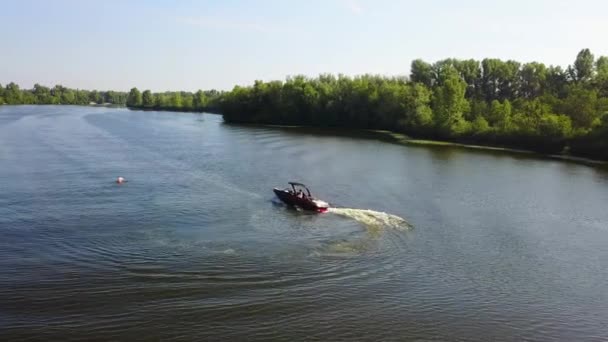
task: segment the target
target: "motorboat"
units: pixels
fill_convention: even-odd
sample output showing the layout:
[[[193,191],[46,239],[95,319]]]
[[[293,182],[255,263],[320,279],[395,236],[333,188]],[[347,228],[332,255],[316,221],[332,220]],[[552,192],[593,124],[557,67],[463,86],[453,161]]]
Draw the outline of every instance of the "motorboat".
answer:
[[[320,213],[328,211],[329,205],[327,202],[314,198],[306,185],[296,182],[288,182],[291,188],[288,187],[284,189],[274,188],[273,191],[281,201],[291,206],[299,207],[304,210],[315,211]]]

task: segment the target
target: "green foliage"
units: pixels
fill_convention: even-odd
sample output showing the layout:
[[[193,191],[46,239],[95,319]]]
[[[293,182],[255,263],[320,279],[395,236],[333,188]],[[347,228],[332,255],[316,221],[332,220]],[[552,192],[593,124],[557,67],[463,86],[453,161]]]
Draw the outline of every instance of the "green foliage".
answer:
[[[64,89],[64,90],[61,95],[61,103],[64,104],[75,104],[75,101],[76,97],[74,91],[70,89]]]
[[[194,109],[201,110],[205,108],[208,104],[208,99],[204,92],[202,90],[198,90],[194,95],[193,103]]]
[[[587,89],[579,85],[576,84],[569,87],[568,91],[568,95],[563,102],[563,105],[561,106],[562,112],[570,117],[575,127],[579,129],[588,130],[599,124],[598,99],[596,91]]]
[[[507,99],[512,100],[516,98],[520,89],[519,90],[520,80],[520,70],[521,64],[518,62],[509,60],[505,62],[498,59],[484,59],[482,62],[482,76],[480,82],[481,83],[482,93],[487,101],[498,100],[503,100]]]
[[[408,132],[413,132],[417,130],[422,131],[430,131],[433,124],[433,113],[430,106],[432,93],[429,89],[421,84],[415,84],[410,87],[403,87],[406,89],[404,105],[405,110],[402,115],[401,122],[405,127]]]
[[[482,92],[481,83],[481,69],[480,62],[475,60],[470,59],[461,61],[457,60],[454,60],[454,66],[459,73],[461,77],[467,84],[466,97],[469,99],[477,98],[481,98],[481,90]]]
[[[104,92],[100,92],[96,90],[91,91],[76,89],[70,89],[60,85],[55,85],[53,89],[36,83],[32,89],[21,89],[14,83],[10,83],[4,88],[0,87],[0,98],[2,98],[1,104],[40,104],[87,105],[91,103],[99,104],[106,103],[117,105],[124,105],[126,102],[126,93],[110,91]]]
[[[170,99],[169,102],[172,108],[181,108],[182,106],[182,98],[180,93],[179,92],[175,92],[170,95]]]
[[[137,88],[132,88],[129,93],[113,91],[107,91],[70,89],[58,84],[51,88],[36,83],[32,89],[22,89],[16,84],[11,82],[4,87],[0,86],[0,105],[7,104],[34,104],[73,105],[108,104],[122,106],[126,105],[133,108],[139,108],[186,111],[218,111],[219,101],[223,93],[216,90],[204,91],[200,90],[195,93],[185,92],[179,92],[153,93],[148,89],[141,94]]]
[[[608,114],[604,114],[599,125],[593,130],[589,134],[575,137],[569,144],[571,153],[582,156],[601,159],[608,160]]]
[[[593,88],[596,89],[601,97],[608,97],[608,57],[604,56],[600,56],[596,61],[596,75],[593,81]]]
[[[23,95],[18,85],[12,82],[8,84],[7,83],[4,93],[4,99],[7,104],[20,104],[24,103],[23,100]]]
[[[606,56],[600,56],[596,61],[596,73],[597,77],[603,79],[608,78],[608,57]]]
[[[90,92],[88,98],[91,103],[99,104],[103,103],[102,94],[101,94],[95,90]]]
[[[169,103],[167,95],[159,93],[155,95],[155,103],[154,107],[157,108],[167,108],[169,105]]]
[[[463,123],[464,119],[463,114],[469,111],[470,107],[465,95],[467,84],[460,78],[455,69],[449,67],[442,71],[440,76],[442,85],[435,88],[433,99],[433,110],[435,118],[435,124],[440,134],[447,137],[464,133],[464,128]]]
[[[519,72],[519,96],[529,99],[542,95],[547,81],[547,69],[544,64],[533,62],[531,63],[524,64]]]
[[[582,49],[578,54],[574,63],[574,66],[569,67],[568,72],[573,80],[579,82],[586,81],[590,80],[593,75],[594,69],[594,57],[589,49]]]
[[[36,103],[41,104],[52,104],[54,100],[54,99],[50,92],[50,88],[42,86],[38,84],[35,84],[32,92],[36,98]]]
[[[490,126],[487,120],[482,116],[477,116],[473,121],[471,125],[471,130],[473,134],[484,134],[490,130]]]
[[[187,92],[175,92],[153,93],[149,90],[145,90],[141,96],[141,101],[140,105],[127,103],[130,108],[138,108],[162,110],[183,111],[217,111],[218,103],[222,93],[215,90],[205,91],[200,90],[195,93]],[[133,89],[137,90],[137,88],[133,88],[130,93],[136,99],[137,93]]]
[[[564,98],[567,94],[567,88],[569,81],[568,77],[568,73],[559,66],[551,66],[547,69],[546,84],[546,88],[545,93],[553,95],[559,98]]]
[[[325,74],[313,79],[300,76],[289,78],[284,82],[279,81],[265,82],[257,81],[250,87],[238,86],[220,97],[220,110],[228,122],[270,123],[381,129],[405,132],[413,136],[512,146],[553,153],[561,151],[570,144],[577,144],[571,151],[605,158],[596,139],[607,139],[608,125],[600,119],[608,110],[608,57],[600,57],[595,61],[589,50],[581,50],[573,66],[566,71],[558,66],[549,66],[536,62],[522,64],[515,61],[503,61],[498,59],[470,60],[445,59],[432,64],[418,59],[411,63],[410,80],[365,75],[352,78]]]
[[[489,123],[493,126],[501,129],[506,130],[509,125],[511,117],[512,111],[512,107],[510,101],[506,100],[502,103],[497,100],[493,100],[488,111],[486,116]]]
[[[191,111],[193,110],[193,98],[192,94],[188,93],[187,93],[183,95],[182,96],[182,107],[184,110]]]
[[[102,97],[104,103],[121,104],[126,104],[127,99],[128,95],[127,94],[122,92],[108,91]]]
[[[572,133],[572,126],[570,118],[564,115],[546,114],[541,116],[540,120],[538,124],[538,129],[539,135],[547,139],[552,140],[561,140],[570,137]]]
[[[600,56],[596,59],[587,48],[579,52],[573,64],[565,70],[558,66],[547,66],[538,62],[522,63],[497,59],[472,60],[444,59],[431,64],[419,59],[412,61],[409,79],[368,75],[352,77],[324,74],[311,78],[299,75],[280,81],[256,81],[250,86],[236,86],[229,92],[210,91],[153,93],[147,90],[142,94],[134,87],[128,94],[123,92],[69,89],[60,85],[49,88],[36,84],[33,89],[23,90],[14,82],[0,88],[0,104],[113,104],[139,108],[180,111],[203,111],[222,112],[225,121],[278,124],[297,124],[321,126],[392,130],[406,133],[411,136],[520,147],[546,152],[562,152],[567,146],[572,154],[608,159],[608,57]]]
[[[138,107],[142,106],[143,99],[142,96],[141,92],[135,87],[130,90],[127,100],[127,106],[132,107]]]
[[[142,95],[142,106],[146,108],[150,108],[154,106],[155,102],[155,99],[150,90],[145,90]]]
[[[425,62],[420,59],[417,59],[412,62],[411,67],[411,73],[410,77],[413,82],[421,83],[430,88],[433,84],[433,70],[431,65]]]

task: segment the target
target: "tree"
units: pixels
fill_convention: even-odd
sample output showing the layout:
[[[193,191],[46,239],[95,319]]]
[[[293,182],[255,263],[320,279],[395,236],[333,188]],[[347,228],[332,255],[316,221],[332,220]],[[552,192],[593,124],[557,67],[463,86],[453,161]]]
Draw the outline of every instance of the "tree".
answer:
[[[430,106],[431,100],[431,92],[427,87],[422,84],[413,84],[415,85],[405,87],[405,101],[404,106],[406,118],[402,122],[412,130],[424,131],[428,131],[433,123],[433,113]]]
[[[531,99],[542,95],[546,83],[547,75],[547,69],[544,64],[533,62],[524,64],[519,72],[519,78],[520,88],[519,95],[525,98]]]
[[[493,100],[503,100],[507,99],[512,100],[518,96],[519,84],[520,63],[515,61],[510,60],[505,62],[498,59],[484,59],[482,62],[482,75],[481,88],[486,101],[490,102]]]
[[[466,95],[467,98],[482,98],[481,77],[481,72],[480,63],[475,60],[471,59],[469,60],[455,61],[454,66],[457,70],[462,78],[467,84],[467,88]]]
[[[158,93],[155,97],[155,102],[154,107],[159,108],[167,108],[169,105],[168,98],[166,94]]]
[[[113,91],[107,91],[103,94],[102,98],[104,99],[102,101],[105,103],[113,103],[111,104],[117,103],[118,99],[119,99],[119,95],[117,92]]]
[[[4,93],[4,101],[8,104],[19,104],[23,103],[22,100],[23,96],[21,91],[18,85],[13,82],[7,84]]]
[[[512,125],[511,129],[521,136],[535,137],[538,136],[538,126],[543,116],[546,115],[551,114],[551,109],[548,105],[543,103],[537,98],[532,100],[520,99],[516,100],[513,106],[513,113],[510,120]]]
[[[105,96],[107,102],[118,105],[125,105],[127,101],[128,94],[122,92],[108,91]]]
[[[606,56],[600,56],[596,61],[596,77],[600,79],[608,79],[608,57]]]
[[[191,93],[185,93],[183,94],[182,95],[182,104],[181,106],[183,110],[187,110],[190,111],[194,109],[193,106],[193,97]]]
[[[55,104],[67,104],[62,102],[62,98],[63,92],[67,89],[61,85],[58,84],[53,87],[50,91],[52,98],[53,96],[52,103]]]
[[[577,82],[587,81],[591,79],[593,75],[594,69],[594,57],[589,49],[583,49],[578,53],[573,67],[571,65],[568,70],[571,78]]]
[[[154,106],[155,102],[154,96],[152,94],[150,90],[145,90],[142,95],[142,103],[143,107],[150,108]]]
[[[538,128],[538,131],[541,136],[548,140],[561,140],[568,137],[572,134],[572,127],[570,118],[564,115],[546,114],[541,117]]]
[[[52,100],[50,90],[48,87],[42,86],[37,83],[34,86],[33,90],[33,94],[34,94],[36,98],[36,102],[39,104],[51,104]]]
[[[489,112],[487,116],[487,120],[492,127],[496,127],[505,130],[510,120],[512,108],[509,100],[505,100],[502,104],[497,100],[493,100],[490,107]]]
[[[512,100],[518,97],[519,83],[519,78],[518,76],[521,64],[518,62],[510,60],[502,64],[499,75],[500,79],[499,90],[499,97],[502,101],[507,99]]]
[[[481,134],[485,133],[490,130],[489,124],[483,116],[477,116],[473,121],[471,125],[471,129],[473,134]]]
[[[178,92],[174,92],[176,93],[172,93],[170,97],[170,106],[175,109],[178,109],[182,107],[182,98],[180,93]]]
[[[594,87],[598,90],[600,97],[608,97],[608,57],[604,56],[600,56],[596,61],[596,75],[594,81]]]
[[[200,110],[204,109],[207,106],[208,102],[207,96],[205,94],[202,90],[198,90],[195,94],[194,96],[193,103],[195,109]]]
[[[587,135],[575,137],[570,143],[571,151],[576,154],[599,159],[608,160],[608,115],[604,115],[602,119],[602,123]]]
[[[568,76],[568,72],[563,70],[560,66],[551,66],[547,69],[546,82],[546,91],[551,94],[559,98],[564,98],[567,94]]]
[[[432,69],[431,65],[425,62],[420,59],[415,59],[411,64],[410,79],[414,82],[422,83],[423,84],[430,88],[433,84],[433,80]]]
[[[596,90],[589,90],[580,85],[573,85],[569,87],[569,94],[563,103],[563,112],[571,118],[573,126],[580,129],[588,130],[599,124],[599,114],[597,110],[598,100]]]
[[[450,68],[444,72],[442,86],[437,87],[433,99],[433,109],[435,116],[435,123],[440,133],[447,136],[462,133],[463,115],[470,107],[465,95],[467,85],[458,75],[454,68]]]
[[[89,102],[93,102],[97,104],[101,104],[103,101],[101,94],[96,90],[94,90],[89,93]]]
[[[75,103],[75,99],[76,99],[74,91],[71,89],[64,89],[61,95],[61,103],[66,105],[73,104]]]
[[[500,74],[500,70],[502,66],[503,62],[498,59],[484,59],[482,62],[482,91],[485,98],[487,102],[498,99],[499,97]]]
[[[87,105],[89,102],[88,100],[89,96],[89,92],[85,90],[76,90],[75,95],[75,104],[83,105]]]
[[[481,99],[472,99],[468,102],[470,102],[470,111],[465,115],[465,119],[469,121],[473,121],[476,117],[481,116],[487,117],[490,109],[488,104],[485,100]]]
[[[142,95],[139,90],[135,87],[130,90],[127,100],[127,106],[132,107],[139,107],[141,106],[143,101],[142,96]]]

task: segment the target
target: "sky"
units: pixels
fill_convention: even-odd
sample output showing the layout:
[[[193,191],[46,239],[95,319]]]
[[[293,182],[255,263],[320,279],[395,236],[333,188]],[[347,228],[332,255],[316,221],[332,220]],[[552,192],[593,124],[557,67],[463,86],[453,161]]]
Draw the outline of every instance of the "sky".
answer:
[[[481,59],[488,57],[565,66],[572,64],[580,49],[589,48],[595,56],[608,55],[608,0],[516,0],[502,1],[458,0],[395,1],[381,0],[313,0],[301,1],[279,0],[242,1],[116,0],[92,1],[84,0],[24,1],[0,0],[0,85],[14,81],[23,88],[30,88],[36,83],[48,86],[60,84],[71,88],[126,91],[133,87],[155,91],[208,89],[229,90],[235,85],[248,85],[257,80],[281,80],[294,75],[316,76],[322,73],[357,75],[369,73],[391,76],[409,75],[410,62],[418,57],[430,62],[446,58]]]

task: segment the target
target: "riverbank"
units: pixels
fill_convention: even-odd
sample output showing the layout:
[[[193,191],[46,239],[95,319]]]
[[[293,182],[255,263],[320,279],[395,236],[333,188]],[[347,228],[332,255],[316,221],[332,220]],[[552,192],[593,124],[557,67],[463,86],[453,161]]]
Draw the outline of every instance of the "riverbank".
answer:
[[[539,158],[551,159],[590,165],[608,167],[608,161],[586,158],[563,154],[551,154],[543,153],[531,150],[512,148],[501,146],[481,145],[447,141],[413,138],[405,134],[384,130],[346,129],[348,128],[323,128],[311,126],[299,125],[254,124],[250,123],[228,123],[230,124],[243,125],[257,127],[264,127],[280,129],[295,130],[317,134],[340,136],[354,136],[372,138],[399,144],[404,145],[426,147],[446,147],[468,149],[483,151],[492,151],[524,155]]]
[[[129,110],[138,111],[161,111],[168,112],[191,113],[202,113],[221,114],[219,110],[215,107],[207,107],[192,109],[194,108],[181,108],[173,107],[169,108],[159,107],[155,107],[133,106],[126,106]]]
[[[429,140],[413,139],[406,139],[401,141],[407,145],[430,146],[445,146],[472,149],[494,151],[499,151],[512,153],[525,154],[546,158],[582,163],[608,166],[608,161],[597,160],[569,155],[551,154],[545,154],[529,150],[516,149],[512,148],[488,146],[467,144],[451,142]]]

